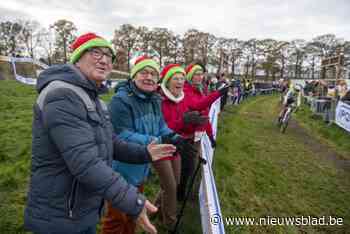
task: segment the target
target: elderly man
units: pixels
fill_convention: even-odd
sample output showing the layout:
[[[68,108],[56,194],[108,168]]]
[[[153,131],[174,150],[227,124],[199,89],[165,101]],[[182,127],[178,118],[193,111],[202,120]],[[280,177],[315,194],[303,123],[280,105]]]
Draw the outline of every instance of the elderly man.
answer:
[[[93,234],[104,206],[104,200],[108,200],[112,206],[130,215],[147,232],[156,233],[155,227],[149,222],[146,211],[155,212],[156,208],[139,193],[135,187],[129,184],[117,173],[111,167],[112,159],[137,164],[150,162],[171,154],[177,149],[172,145],[165,145],[151,143],[146,146],[123,142],[114,136],[108,110],[98,96],[105,89],[102,83],[111,71],[115,55],[112,47],[109,42],[93,33],[89,33],[79,37],[72,45],[73,52],[70,60],[71,64],[56,66],[50,68],[43,72],[38,79],[37,87],[39,94],[37,102],[34,106],[31,180],[29,186],[25,216],[25,229],[40,234]]]
[[[178,135],[168,128],[161,111],[161,99],[157,91],[159,78],[159,64],[154,60],[145,56],[138,57],[131,71],[129,80],[119,84],[116,88],[116,93],[113,97],[110,105],[113,128],[120,138],[128,141],[146,145],[155,140],[157,142],[174,144],[180,151],[183,150],[193,151],[192,146]],[[126,213],[119,209],[114,209],[109,206],[107,214],[103,220],[102,234],[109,234],[116,233],[131,234],[135,233],[135,226],[133,220]],[[134,165],[117,160],[113,162],[113,169],[121,174],[127,181],[143,190],[143,185],[147,178],[150,167],[150,163],[146,163],[141,165]]]

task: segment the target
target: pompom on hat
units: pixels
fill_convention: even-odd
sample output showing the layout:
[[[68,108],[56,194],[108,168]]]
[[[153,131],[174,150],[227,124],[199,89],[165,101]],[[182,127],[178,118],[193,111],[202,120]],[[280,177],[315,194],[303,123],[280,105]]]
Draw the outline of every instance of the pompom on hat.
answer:
[[[134,65],[131,70],[130,75],[133,79],[136,74],[137,73],[147,67],[151,67],[153,69],[159,74],[160,70],[159,64],[154,60],[153,59],[146,56],[141,56],[137,58]]]
[[[78,37],[71,45],[72,55],[71,53],[70,62],[72,64],[76,63],[84,53],[87,50],[94,47],[105,47],[110,49],[112,53],[113,57],[112,60],[114,63],[116,56],[116,54],[113,48],[112,44],[105,39],[99,36],[94,33],[87,33]]]
[[[180,73],[184,75],[185,76],[186,74],[184,69],[178,64],[170,64],[166,66],[165,66],[161,72],[160,76],[162,84],[166,85],[168,81],[172,78],[172,76],[178,73]]]
[[[188,81],[191,81],[193,76],[197,71],[201,71],[204,72],[203,68],[200,65],[196,64],[191,64],[187,66],[185,70],[186,72],[186,77]]]

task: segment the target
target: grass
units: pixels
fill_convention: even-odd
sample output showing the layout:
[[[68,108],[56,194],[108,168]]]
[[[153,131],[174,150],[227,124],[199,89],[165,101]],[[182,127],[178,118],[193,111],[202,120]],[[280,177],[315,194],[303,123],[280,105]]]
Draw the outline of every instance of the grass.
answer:
[[[330,215],[344,218],[344,226],[335,227],[327,226],[261,226],[226,226],[227,233],[344,233],[349,232],[350,208],[350,180],[349,173],[337,169],[328,161],[321,159],[316,159],[311,149],[306,145],[289,128],[284,136],[280,134],[273,122],[277,114],[277,97],[261,96],[247,101],[241,106],[230,107],[220,115],[218,145],[215,157],[214,171],[222,209],[224,216],[247,216],[252,217],[275,216],[313,216]],[[26,198],[26,190],[30,171],[32,106],[36,97],[36,93],[32,87],[23,85],[13,81],[0,81],[0,200],[0,233],[8,234],[15,233],[25,233],[23,229],[23,211]],[[299,112],[297,119],[305,122],[305,126],[312,134],[330,144],[335,149],[346,156],[349,152],[346,144],[337,143],[341,137],[345,143],[347,138],[342,132],[332,135],[323,135],[322,131],[313,126],[313,121],[308,119]],[[186,209],[186,215],[183,222],[183,233],[201,233],[200,217],[197,204],[192,202]],[[152,201],[157,193],[159,184],[157,176],[152,175],[149,182],[146,186],[146,194]],[[103,97],[106,101],[110,100],[112,93]],[[327,131],[339,131],[332,128],[325,127]]]
[[[22,234],[26,233],[23,228],[23,215],[26,198],[27,186],[30,174],[31,148],[31,134],[32,112],[32,106],[36,99],[37,95],[34,87],[21,84],[12,80],[0,81],[0,201],[0,234]],[[200,228],[200,218],[197,205],[190,205],[186,210],[187,213],[182,225],[186,227],[185,232],[197,233]],[[145,189],[145,193],[151,201],[155,199],[159,186],[159,180],[153,172]],[[101,98],[108,102],[114,94],[110,92]],[[153,220],[159,227],[159,221]]]
[[[344,226],[333,227],[329,226],[226,226],[227,233],[343,233],[350,232],[350,199],[348,195],[350,191],[350,175],[344,171],[336,169],[329,161],[317,157],[311,149],[298,138],[291,129],[287,129],[287,134],[280,134],[274,122],[276,118],[278,98],[269,96],[261,96],[249,100],[241,106],[228,108],[221,116],[219,128],[218,143],[215,159],[215,176],[221,202],[221,206],[224,217],[275,217],[310,216],[317,217],[330,215],[344,218]],[[333,142],[338,140],[329,138],[328,141]]]
[[[26,196],[26,188],[28,180],[31,151],[31,135],[32,105],[36,96],[35,90],[31,87],[25,86],[13,81],[1,81],[0,86],[0,202],[0,233],[18,233],[23,232],[23,213]]]
[[[318,116],[313,115],[309,107],[303,104],[296,113],[296,117],[300,124],[309,131],[309,132],[320,140],[332,147],[336,151],[344,157],[350,159],[349,155],[350,149],[350,134],[345,130],[334,123],[330,125],[325,124],[325,122]]]

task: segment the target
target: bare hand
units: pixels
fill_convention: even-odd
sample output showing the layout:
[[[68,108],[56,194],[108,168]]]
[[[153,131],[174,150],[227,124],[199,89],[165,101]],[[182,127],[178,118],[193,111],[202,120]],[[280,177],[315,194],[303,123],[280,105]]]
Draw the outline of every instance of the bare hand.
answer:
[[[140,226],[142,229],[148,233],[155,234],[157,234],[157,230],[153,224],[150,221],[147,215],[147,212],[153,213],[157,212],[158,209],[151,203],[147,200],[146,199],[143,209],[140,214],[136,221],[136,224]]]
[[[174,145],[170,144],[156,144],[155,142],[151,142],[147,147],[147,149],[150,155],[151,155],[152,161],[156,161],[165,157],[167,157],[172,156],[175,151],[176,151],[176,147]]]

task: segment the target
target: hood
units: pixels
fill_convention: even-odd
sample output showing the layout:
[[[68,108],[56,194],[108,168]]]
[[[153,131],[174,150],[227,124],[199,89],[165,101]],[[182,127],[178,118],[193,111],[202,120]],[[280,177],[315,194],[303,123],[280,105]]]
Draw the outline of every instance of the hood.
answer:
[[[147,93],[143,92],[139,89],[138,89],[134,83],[130,78],[129,80],[125,81],[119,82],[115,88],[115,93],[117,93],[123,95],[128,95],[132,94],[137,96],[138,98],[145,99],[160,99],[160,96],[157,91],[155,91],[151,93]]]
[[[43,88],[51,82],[55,80],[60,80],[81,87],[90,92],[96,95],[108,92],[107,86],[102,85],[98,88],[95,82],[88,79],[82,74],[78,68],[71,64],[66,64],[62,65],[58,65],[52,66],[41,73],[38,78],[36,88],[39,94]]]

